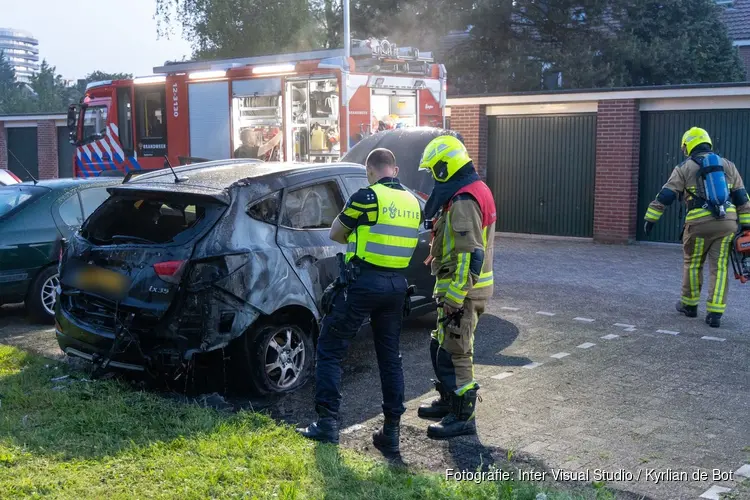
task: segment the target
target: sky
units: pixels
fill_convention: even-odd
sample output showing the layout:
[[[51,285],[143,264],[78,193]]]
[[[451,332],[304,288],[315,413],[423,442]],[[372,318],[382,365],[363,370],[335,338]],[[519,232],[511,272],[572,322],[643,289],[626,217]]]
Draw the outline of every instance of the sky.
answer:
[[[155,0],[0,0],[0,27],[27,30],[39,41],[40,61],[43,57],[65,79],[76,80],[95,70],[131,73],[135,76],[152,74],[153,67],[160,66],[167,60],[191,56],[190,44],[181,38],[179,27],[175,26],[175,33],[168,39],[157,40],[155,13]]]

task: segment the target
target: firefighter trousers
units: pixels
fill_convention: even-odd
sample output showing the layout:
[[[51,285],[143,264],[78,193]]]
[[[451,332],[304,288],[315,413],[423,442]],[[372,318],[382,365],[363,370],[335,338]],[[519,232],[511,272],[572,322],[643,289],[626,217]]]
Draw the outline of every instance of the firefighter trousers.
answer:
[[[729,264],[732,240],[737,229],[737,221],[728,220],[724,221],[717,220],[699,224],[689,225],[685,228],[683,239],[684,267],[681,299],[683,304],[689,306],[697,306],[700,302],[700,296],[703,283],[703,270],[706,259],[708,260],[709,276],[707,311],[721,314],[725,313],[729,274],[728,268]]]
[[[441,321],[445,316],[442,308],[438,308],[438,320],[436,329],[432,333],[430,351],[433,367],[436,377],[446,390],[454,392],[459,396],[475,386],[473,358],[474,342],[474,335],[478,319],[485,310],[486,300],[475,301],[467,298],[464,302],[464,312],[458,325],[452,322],[449,325]]]

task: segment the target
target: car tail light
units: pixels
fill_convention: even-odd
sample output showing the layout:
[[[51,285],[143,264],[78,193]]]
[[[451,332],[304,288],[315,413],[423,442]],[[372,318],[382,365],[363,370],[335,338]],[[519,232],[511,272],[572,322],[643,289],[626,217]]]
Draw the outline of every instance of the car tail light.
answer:
[[[12,172],[9,170],[7,170],[7,173],[12,177],[19,183],[23,182],[22,181],[21,179]]]
[[[416,194],[424,200],[427,201],[429,197],[429,195],[420,191],[416,191],[415,189],[415,194]]]
[[[170,283],[179,283],[186,263],[186,261],[168,261],[154,264],[153,267],[158,277],[163,280]]]

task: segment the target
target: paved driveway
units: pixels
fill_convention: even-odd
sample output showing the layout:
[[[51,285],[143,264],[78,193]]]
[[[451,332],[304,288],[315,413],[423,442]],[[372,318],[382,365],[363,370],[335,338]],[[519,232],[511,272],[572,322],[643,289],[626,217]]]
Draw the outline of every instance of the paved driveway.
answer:
[[[680,291],[681,248],[648,245],[612,246],[540,240],[498,239],[495,259],[496,295],[478,326],[475,356],[482,400],[478,407],[478,435],[438,443],[423,436],[427,423],[416,417],[416,407],[431,396],[431,366],[427,349],[433,315],[407,322],[402,344],[409,404],[402,439],[403,460],[411,466],[443,471],[448,467],[472,469],[490,463],[546,472],[547,481],[561,470],[569,473],[567,479],[602,480],[622,491],[622,498],[694,499],[711,489],[726,488],[738,498],[750,498],[750,489],[741,474],[750,475],[750,419],[750,285],[730,282],[729,306],[721,329],[710,329],[703,321],[705,304],[698,319],[687,319],[673,310]],[[365,329],[353,346],[344,373],[344,445],[371,452],[370,433],[381,423],[379,381],[369,329]],[[25,325],[16,311],[0,308],[0,338],[51,354],[55,351],[51,330]],[[312,417],[312,386],[280,401],[273,411],[288,422],[301,423]]]

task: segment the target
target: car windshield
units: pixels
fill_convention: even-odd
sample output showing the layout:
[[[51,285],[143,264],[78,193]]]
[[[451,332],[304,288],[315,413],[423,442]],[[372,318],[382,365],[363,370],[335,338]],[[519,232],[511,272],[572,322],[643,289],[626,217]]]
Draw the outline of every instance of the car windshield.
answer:
[[[16,184],[9,186],[0,186],[0,218],[7,217],[21,209],[21,207],[30,203],[48,191],[47,189],[39,187]]]
[[[182,235],[189,236],[193,229],[205,216],[209,203],[187,199],[177,201],[170,198],[154,198],[152,194],[147,198],[114,195],[103,203],[100,210],[94,213],[83,228],[82,236],[95,244],[162,244],[174,241]]]

